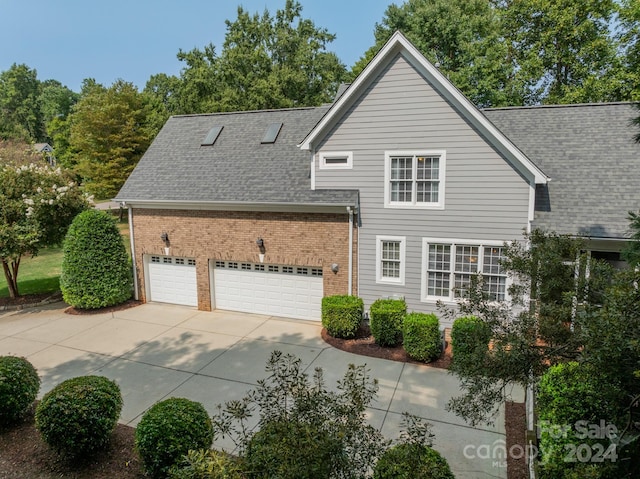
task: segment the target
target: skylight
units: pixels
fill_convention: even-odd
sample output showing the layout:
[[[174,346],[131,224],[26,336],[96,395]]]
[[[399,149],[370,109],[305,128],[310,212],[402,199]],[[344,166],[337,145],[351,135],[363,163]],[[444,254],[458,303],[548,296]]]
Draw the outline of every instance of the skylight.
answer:
[[[213,126],[201,144],[201,146],[206,146],[213,145],[219,136],[223,128],[223,126]]]
[[[271,144],[275,142],[283,124],[281,123],[271,123],[268,127],[266,132],[261,142],[263,144]]]

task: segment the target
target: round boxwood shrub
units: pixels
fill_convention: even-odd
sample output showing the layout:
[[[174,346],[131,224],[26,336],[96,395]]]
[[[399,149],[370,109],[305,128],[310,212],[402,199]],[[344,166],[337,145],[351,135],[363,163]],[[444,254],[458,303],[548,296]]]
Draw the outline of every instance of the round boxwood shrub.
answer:
[[[65,302],[75,307],[83,309],[95,309],[122,303],[131,297],[133,284],[131,267],[125,245],[114,218],[106,212],[93,209],[80,213],[73,221],[67,233],[63,246],[63,260],[60,281],[60,286]]]
[[[405,443],[401,443],[389,448],[381,457],[375,465],[373,479],[412,479],[416,478],[429,479],[455,479],[446,460],[436,451],[430,447],[421,444]]]
[[[21,419],[35,401],[40,387],[40,379],[36,370],[29,361],[23,358],[12,356],[2,356],[0,359],[0,425],[12,423]]]
[[[172,467],[168,476],[169,479],[246,479],[244,472],[245,468],[242,458],[232,456],[224,452],[213,450],[190,450],[180,461],[180,462]]]
[[[309,423],[281,421],[273,421],[264,424],[250,439],[245,456],[247,472],[251,478],[260,479],[276,478],[283,479],[317,479],[330,478],[334,466],[339,460],[342,449],[342,443],[332,436],[329,432]]]
[[[453,323],[451,333],[452,350],[454,361],[456,357],[460,360],[470,356],[474,356],[476,352],[482,352],[487,350],[491,337],[491,330],[488,324],[478,317],[472,316],[464,316],[456,319]]]
[[[169,398],[153,405],[143,416],[135,431],[135,445],[141,457],[144,470],[153,477],[161,477],[166,475],[172,466],[191,450],[204,449],[209,449],[213,441],[213,431],[210,417],[202,404],[183,398]]]
[[[402,340],[402,322],[406,312],[406,302],[402,299],[378,299],[370,306],[370,325],[371,331],[376,343],[382,346],[395,346]]]
[[[428,362],[438,357],[442,350],[442,342],[439,321],[435,314],[415,313],[406,314],[403,320],[403,346],[408,355],[413,359],[420,361]]]
[[[363,300],[357,296],[343,295],[335,295],[322,298],[322,324],[326,329],[329,335],[338,338],[342,338],[346,339],[355,337],[361,323],[364,309]]]
[[[103,376],[81,376],[64,381],[47,393],[37,407],[35,423],[45,442],[59,454],[72,459],[89,456],[95,453],[107,444],[119,418],[122,407],[122,398],[119,386],[113,381]]]

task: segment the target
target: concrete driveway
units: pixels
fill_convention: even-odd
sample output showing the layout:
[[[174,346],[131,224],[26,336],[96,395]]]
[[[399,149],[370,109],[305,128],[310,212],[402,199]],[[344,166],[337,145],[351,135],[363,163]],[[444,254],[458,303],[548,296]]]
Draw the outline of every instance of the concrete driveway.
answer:
[[[145,410],[159,400],[170,397],[184,397],[201,402],[212,415],[217,405],[241,397],[266,375],[264,366],[272,351],[276,349],[299,357],[308,374],[318,367],[323,369],[327,385],[333,387],[344,374],[348,364],[366,364],[372,377],[379,380],[379,395],[368,412],[371,423],[391,439],[397,439],[402,412],[407,411],[429,420],[436,436],[434,447],[446,457],[457,478],[507,478],[503,454],[498,456],[505,439],[503,414],[497,419],[495,427],[472,428],[444,408],[449,398],[459,393],[458,381],[446,371],[426,366],[400,363],[354,355],[329,347],[320,337],[321,326],[317,323],[226,311],[202,312],[192,308],[153,303],[113,313],[77,316],[64,314],[65,304],[56,304],[28,310],[0,313],[0,355],[24,356],[38,369],[42,382],[40,397],[63,380],[80,375],[95,374],[107,376],[120,384],[124,401],[120,422],[135,426]],[[232,444],[218,441],[213,446],[230,449]]]

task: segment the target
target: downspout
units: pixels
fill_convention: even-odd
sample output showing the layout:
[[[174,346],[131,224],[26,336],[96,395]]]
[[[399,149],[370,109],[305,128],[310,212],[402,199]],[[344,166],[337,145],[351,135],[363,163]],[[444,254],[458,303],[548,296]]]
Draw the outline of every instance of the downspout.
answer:
[[[353,211],[351,207],[347,205],[347,211],[349,215],[349,242],[348,265],[348,295],[352,295],[353,269]]]
[[[134,290],[134,299],[137,300],[139,299],[138,281],[137,274],[137,269],[135,257],[135,247],[133,225],[133,216],[132,209],[130,205],[128,205],[128,218],[129,224],[130,242],[132,265],[133,272]]]

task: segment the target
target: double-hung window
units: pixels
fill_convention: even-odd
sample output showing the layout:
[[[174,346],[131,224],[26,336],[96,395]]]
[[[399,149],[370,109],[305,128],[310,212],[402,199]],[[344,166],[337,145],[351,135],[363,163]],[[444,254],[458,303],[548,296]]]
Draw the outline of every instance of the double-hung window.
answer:
[[[404,284],[405,256],[405,237],[379,236],[376,239],[377,243],[376,248],[376,274],[377,282],[384,283]]]
[[[479,242],[457,241],[434,239],[423,239],[422,301],[433,301],[437,300],[450,301],[466,295],[474,275],[481,275],[483,284],[483,288],[491,300],[502,301],[507,298],[507,275],[502,270],[500,265],[504,252],[504,247],[500,244],[488,244]]]
[[[419,153],[397,152],[386,152],[385,157],[385,207],[393,207],[444,208],[444,188],[445,154],[444,150]]]

